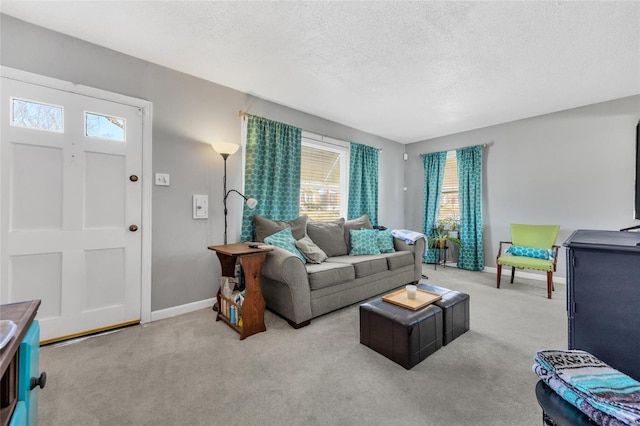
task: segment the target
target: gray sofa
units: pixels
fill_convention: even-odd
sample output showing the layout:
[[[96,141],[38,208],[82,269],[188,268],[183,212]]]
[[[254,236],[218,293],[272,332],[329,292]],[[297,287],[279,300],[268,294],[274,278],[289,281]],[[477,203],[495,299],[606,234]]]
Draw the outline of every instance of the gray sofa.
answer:
[[[410,245],[399,239],[393,237],[394,252],[371,255],[332,255],[331,249],[327,248],[328,258],[320,263],[304,263],[297,255],[278,247],[268,253],[262,268],[261,285],[267,308],[285,318],[295,329],[309,324],[311,319],[324,314],[419,280],[422,272],[422,257],[425,242],[423,238]],[[348,221],[345,226],[346,231],[344,237],[348,246],[348,227],[354,228],[362,226],[362,221]],[[322,238],[326,238],[330,233],[322,231]]]

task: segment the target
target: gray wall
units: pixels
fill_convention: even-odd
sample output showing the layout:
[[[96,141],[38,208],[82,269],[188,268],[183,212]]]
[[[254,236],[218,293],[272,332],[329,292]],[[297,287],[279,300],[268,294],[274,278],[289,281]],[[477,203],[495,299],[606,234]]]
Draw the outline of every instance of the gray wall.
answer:
[[[409,228],[422,230],[424,172],[419,154],[454,149],[467,146],[488,143],[483,152],[483,213],[485,256],[485,266],[495,267],[499,240],[510,240],[509,223],[558,224],[562,227],[558,240],[559,246],[575,229],[596,229],[615,230],[640,223],[633,219],[635,167],[635,133],[640,114],[640,95],[621,99],[414,143],[407,146],[409,158],[405,172],[408,189],[405,199],[405,222]],[[566,276],[565,254],[563,249],[558,261],[558,276]]]
[[[206,249],[208,245],[223,244],[222,188],[223,160],[205,142],[220,141],[240,143],[240,127],[239,110],[297,126],[309,131],[339,139],[361,143],[383,149],[380,159],[379,223],[392,227],[404,227],[403,210],[395,207],[404,204],[403,145],[294,110],[200,79],[156,65],[21,21],[5,15],[0,15],[1,65],[147,100],[153,102],[153,173],[159,172],[171,174],[171,187],[153,186],[152,279],[152,311],[185,304],[213,297],[217,289],[220,274],[219,265],[214,253]],[[191,199],[193,194],[208,194],[210,201],[209,220],[192,220]],[[229,242],[238,241],[242,200],[237,197],[229,206]],[[228,159],[228,188],[241,189],[241,154],[237,153]]]

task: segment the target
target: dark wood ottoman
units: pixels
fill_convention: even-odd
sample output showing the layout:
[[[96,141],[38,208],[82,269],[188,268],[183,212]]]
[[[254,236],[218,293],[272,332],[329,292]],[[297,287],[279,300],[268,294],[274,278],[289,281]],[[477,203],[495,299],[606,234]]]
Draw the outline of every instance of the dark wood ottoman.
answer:
[[[432,285],[424,284],[418,284],[418,288],[438,294],[443,298],[439,301],[434,304],[443,310],[443,346],[449,343],[466,332],[470,329],[470,321],[469,306],[470,298],[468,294]]]
[[[360,306],[360,342],[365,345],[407,369],[411,368],[442,347],[442,334],[443,330],[442,317],[442,311],[437,305],[431,305],[415,311],[386,302],[379,298],[364,304]]]

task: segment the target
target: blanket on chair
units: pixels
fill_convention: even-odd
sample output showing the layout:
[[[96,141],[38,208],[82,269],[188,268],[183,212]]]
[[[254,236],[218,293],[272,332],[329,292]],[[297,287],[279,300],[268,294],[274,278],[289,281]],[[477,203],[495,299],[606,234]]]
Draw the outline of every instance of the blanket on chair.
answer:
[[[538,352],[534,358],[533,371],[558,394],[599,424],[604,425],[640,425],[640,383],[626,375],[614,369],[594,356],[585,351],[573,350],[544,350]]]

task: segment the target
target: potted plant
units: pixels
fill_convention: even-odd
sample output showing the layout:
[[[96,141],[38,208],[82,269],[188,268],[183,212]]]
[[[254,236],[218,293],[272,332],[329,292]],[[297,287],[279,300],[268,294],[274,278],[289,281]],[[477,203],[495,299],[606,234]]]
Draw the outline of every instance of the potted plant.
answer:
[[[438,229],[437,227],[435,236],[430,237],[428,238],[429,248],[442,248],[446,247],[446,243],[449,242],[460,248],[461,243],[459,238],[450,236],[448,231],[444,231],[443,229]]]
[[[451,237],[457,239],[458,237],[459,224],[459,220],[456,216],[452,215],[442,219],[437,220],[436,227],[435,231],[437,235],[442,234],[447,234]]]

